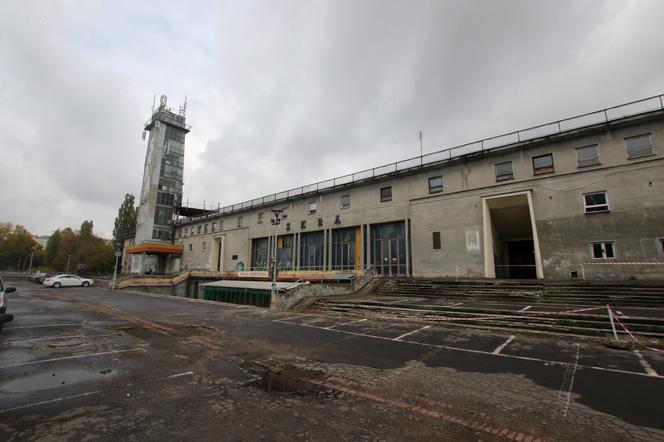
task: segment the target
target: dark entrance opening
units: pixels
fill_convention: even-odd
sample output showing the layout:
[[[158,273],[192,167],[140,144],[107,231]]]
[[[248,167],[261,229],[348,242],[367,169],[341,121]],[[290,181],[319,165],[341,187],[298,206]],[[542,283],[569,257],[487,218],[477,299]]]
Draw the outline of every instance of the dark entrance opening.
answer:
[[[536,265],[533,240],[520,240],[516,241],[506,241],[508,260],[510,266],[509,271],[509,275],[511,278],[522,279],[532,279],[536,278]]]

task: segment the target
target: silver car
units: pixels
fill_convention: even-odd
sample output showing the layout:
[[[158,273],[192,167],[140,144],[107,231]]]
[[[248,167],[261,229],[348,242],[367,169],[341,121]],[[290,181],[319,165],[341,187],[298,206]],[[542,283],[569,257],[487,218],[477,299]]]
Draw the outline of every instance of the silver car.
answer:
[[[1,277],[0,279],[0,329],[2,328],[2,324],[9,321],[13,320],[13,315],[6,313],[7,309],[7,294],[17,291],[14,287],[7,287]]]

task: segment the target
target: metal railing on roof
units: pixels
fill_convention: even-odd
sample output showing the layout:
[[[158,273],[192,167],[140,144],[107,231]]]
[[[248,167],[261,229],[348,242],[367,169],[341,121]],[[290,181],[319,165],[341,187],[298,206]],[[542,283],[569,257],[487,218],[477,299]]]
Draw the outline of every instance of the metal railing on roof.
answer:
[[[193,218],[206,218],[234,212],[287,200],[291,198],[366,180],[397,172],[401,172],[436,163],[443,162],[479,152],[483,152],[518,143],[558,134],[583,127],[606,123],[628,117],[664,109],[664,94],[651,97],[588,113],[500,135],[418,156],[330,179],[223,207],[218,207],[216,211],[208,214]]]

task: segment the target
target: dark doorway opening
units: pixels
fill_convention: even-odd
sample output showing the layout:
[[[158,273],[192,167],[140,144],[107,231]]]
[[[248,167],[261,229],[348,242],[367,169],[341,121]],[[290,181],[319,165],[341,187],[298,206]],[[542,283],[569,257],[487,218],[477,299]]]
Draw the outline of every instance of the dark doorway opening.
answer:
[[[536,278],[536,265],[533,240],[520,240],[518,241],[506,241],[508,260],[510,266],[509,271],[509,277],[517,279],[532,279]]]

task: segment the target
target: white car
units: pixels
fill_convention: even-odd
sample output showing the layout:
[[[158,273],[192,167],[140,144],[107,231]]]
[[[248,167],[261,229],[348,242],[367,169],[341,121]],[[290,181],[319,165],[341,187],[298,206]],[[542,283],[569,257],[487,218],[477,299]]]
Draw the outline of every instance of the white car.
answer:
[[[44,285],[56,288],[68,286],[81,286],[85,287],[89,286],[94,285],[94,280],[90,279],[82,278],[78,276],[71,274],[60,274],[47,278],[43,281],[43,285]]]

